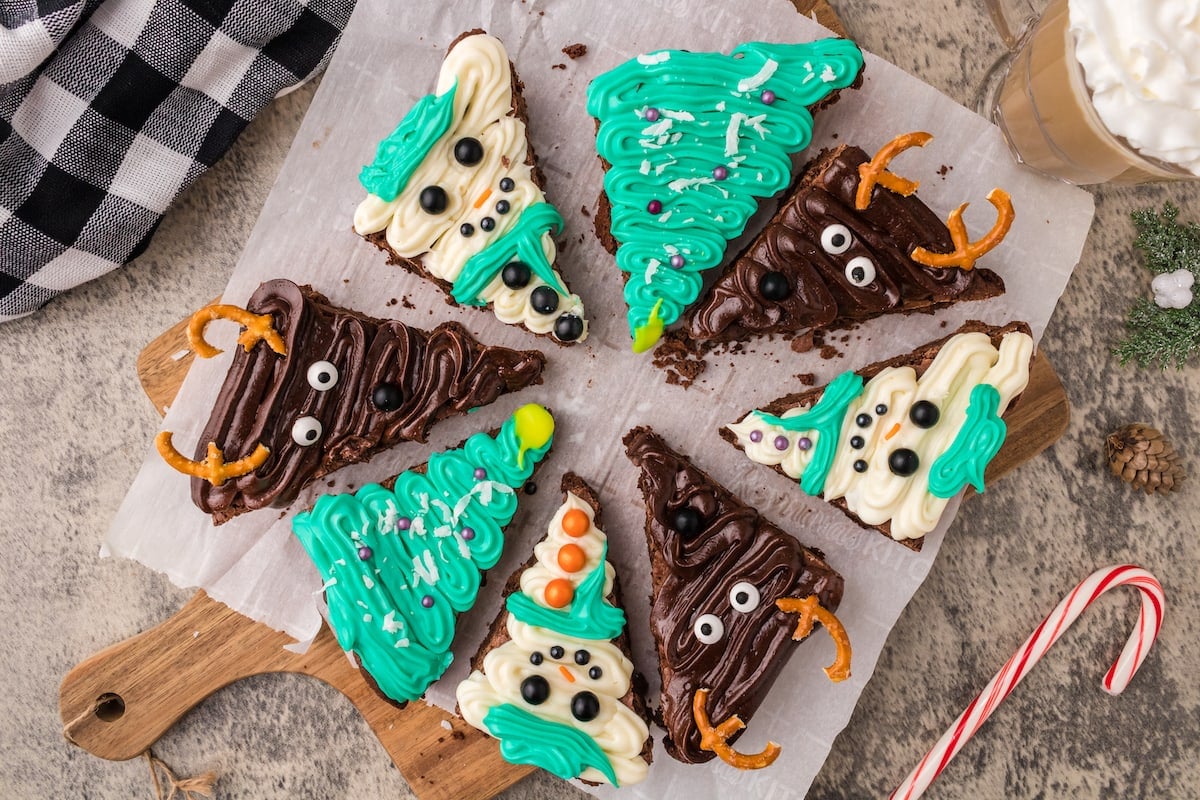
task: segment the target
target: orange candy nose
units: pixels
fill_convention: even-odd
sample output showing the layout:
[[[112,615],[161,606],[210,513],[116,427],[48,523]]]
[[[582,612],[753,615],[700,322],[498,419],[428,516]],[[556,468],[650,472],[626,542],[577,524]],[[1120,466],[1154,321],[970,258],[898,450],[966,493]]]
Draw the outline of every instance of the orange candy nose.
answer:
[[[573,598],[574,589],[572,583],[568,580],[562,578],[558,578],[550,581],[546,586],[544,592],[544,598],[547,604],[554,608],[562,608],[570,603]]]
[[[558,564],[564,570],[572,573],[580,571],[586,564],[586,555],[582,548],[577,545],[572,543],[568,543],[559,550],[557,557]]]
[[[586,513],[580,509],[571,509],[564,514],[562,521],[562,527],[565,533],[573,537],[580,537],[587,533],[590,526],[590,521]]]

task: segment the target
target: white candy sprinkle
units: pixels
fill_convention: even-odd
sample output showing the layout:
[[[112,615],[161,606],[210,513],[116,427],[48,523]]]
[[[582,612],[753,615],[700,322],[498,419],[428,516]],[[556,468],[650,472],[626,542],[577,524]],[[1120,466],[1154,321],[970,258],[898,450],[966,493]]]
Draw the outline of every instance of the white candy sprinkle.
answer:
[[[419,555],[414,557],[413,562],[414,575],[411,584],[414,588],[420,585],[422,580],[431,585],[436,584],[439,578],[438,569],[430,551],[427,550]]]
[[[737,86],[737,92],[747,92],[757,88],[763,84],[774,74],[778,67],[777,62],[769,58],[757,73],[751,77],[740,80]]]
[[[387,613],[384,618],[382,624],[382,629],[388,633],[397,633],[403,629],[403,622],[396,622],[395,615],[396,611],[392,610]]]
[[[375,585],[374,581],[366,574],[362,575],[362,580],[364,585],[367,590],[372,590]]]
[[[649,160],[644,159],[641,163],[639,170],[640,173],[644,175],[648,175],[651,169],[651,164]]]
[[[690,188],[714,183],[715,179],[710,177],[697,177],[693,178],[679,178],[668,183],[668,188],[672,191],[678,193]]]
[[[638,63],[648,66],[667,62],[670,58],[670,51],[661,51],[659,52],[639,55],[637,58]]]
[[[663,109],[660,113],[669,118],[681,121],[694,121],[695,119],[694,115],[686,111],[679,111],[667,110]]]
[[[827,64],[821,74],[822,81],[827,83],[832,82],[837,78],[836,74],[830,65]]]

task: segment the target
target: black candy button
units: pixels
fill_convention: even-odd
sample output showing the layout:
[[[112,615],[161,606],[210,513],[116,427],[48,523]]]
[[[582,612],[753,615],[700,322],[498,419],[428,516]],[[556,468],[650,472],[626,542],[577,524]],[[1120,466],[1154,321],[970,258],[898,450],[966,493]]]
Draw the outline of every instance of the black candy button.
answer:
[[[515,187],[515,183],[511,177],[504,177],[499,182],[499,187],[502,192],[511,192]]]
[[[850,442],[850,446],[855,449],[862,449],[865,445],[865,439],[861,436],[856,435],[851,437]]]
[[[525,263],[518,261],[512,261],[503,268],[501,275],[503,283],[509,288],[514,290],[524,288],[530,282],[532,274],[531,270]]]
[[[432,215],[440,214],[446,210],[448,202],[446,193],[442,187],[435,185],[424,187],[420,193],[419,200],[420,206],[426,212]]]
[[[857,426],[864,428],[869,427],[872,422],[872,418],[869,414],[864,413],[857,415],[855,421]]]
[[[481,229],[486,232],[492,231],[495,227],[495,220],[491,217],[484,216],[480,221],[479,225]]]
[[[581,665],[586,665],[590,660],[590,653],[585,649],[579,649],[574,654],[574,659],[576,664]]]
[[[540,314],[547,315],[553,314],[557,310],[559,303],[559,298],[556,292],[548,286],[538,286],[531,294],[530,300],[532,308]]]
[[[454,148],[454,158],[461,164],[465,166],[473,166],[479,163],[483,158],[483,148],[480,142],[474,138],[466,137],[457,141]]]
[[[880,403],[875,407],[875,411],[877,415],[881,416],[886,414],[888,410],[888,405]]]
[[[594,719],[599,715],[600,709],[599,701],[595,694],[589,691],[583,691],[573,695],[571,703],[571,711],[573,716],[578,720],[582,722],[588,722]]]
[[[583,322],[578,316],[571,314],[564,314],[556,320],[554,328],[554,333],[557,338],[562,341],[576,341],[583,333]]]
[[[940,417],[940,412],[936,405],[930,401],[926,400],[921,400],[914,404],[910,410],[909,416],[911,421],[920,428],[930,428],[937,424]]]
[[[371,399],[374,406],[380,411],[389,412],[400,408],[403,402],[403,396],[400,387],[391,383],[381,383],[372,390]]]
[[[791,295],[791,288],[786,277],[781,272],[773,271],[767,271],[761,278],[759,284],[759,292],[765,299],[776,302],[783,301]]]
[[[508,213],[510,209],[510,205],[509,201],[505,200],[499,200],[496,204],[495,208],[497,213],[502,215]]]
[[[594,680],[598,680],[602,677],[603,673],[602,669],[598,666],[594,666],[589,669],[588,674],[589,678]]]
[[[536,666],[542,664],[544,659],[542,653],[538,651],[533,651],[530,655],[529,659],[531,664]]]
[[[691,538],[700,532],[701,528],[701,518],[699,512],[690,507],[685,507],[678,510],[674,513],[671,521],[673,529],[685,538]]]
[[[867,471],[868,465],[866,461],[860,459],[853,462],[853,469],[859,473],[863,473]]]
[[[550,687],[548,681],[543,677],[539,675],[532,675],[524,679],[520,685],[521,697],[528,703],[532,705],[540,705],[548,699],[550,691]]]
[[[895,474],[902,477],[906,477],[915,473],[919,466],[919,458],[913,450],[906,448],[900,448],[889,454],[888,461],[889,469]]]
[[[551,657],[555,659],[561,659],[564,655],[565,652],[563,647],[556,645],[550,648],[549,652]]]
[[[473,235],[474,231],[474,226],[469,223],[463,223],[460,227],[460,234],[464,237],[469,237]]]

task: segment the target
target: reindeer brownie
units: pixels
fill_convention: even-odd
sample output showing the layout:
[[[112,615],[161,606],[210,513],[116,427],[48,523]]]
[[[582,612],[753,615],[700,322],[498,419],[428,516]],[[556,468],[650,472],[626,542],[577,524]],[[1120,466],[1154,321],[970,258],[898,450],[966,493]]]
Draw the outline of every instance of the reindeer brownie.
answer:
[[[193,503],[220,524],[241,513],[269,506],[287,506],[304,486],[344,466],[366,460],[378,452],[403,441],[423,441],[428,430],[436,421],[491,403],[500,396],[540,382],[545,359],[541,353],[481,345],[458,323],[445,323],[428,332],[394,320],[381,320],[331,305],[323,294],[282,279],[262,283],[244,308],[228,305],[207,306],[192,317],[188,333],[193,351],[205,359],[221,352],[203,340],[207,324],[216,319],[231,319],[244,327],[228,373],[191,460],[175,449],[170,432],[162,431],[156,440],[157,449],[171,467],[192,476]]]

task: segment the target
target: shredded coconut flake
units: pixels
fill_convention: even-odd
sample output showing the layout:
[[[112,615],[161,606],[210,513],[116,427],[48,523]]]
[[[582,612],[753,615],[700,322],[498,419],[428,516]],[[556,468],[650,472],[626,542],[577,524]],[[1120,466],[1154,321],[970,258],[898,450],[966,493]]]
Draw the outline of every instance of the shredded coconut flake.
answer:
[[[751,77],[740,80],[737,86],[737,92],[749,92],[761,86],[774,74],[778,67],[777,62],[772,59],[768,59],[757,73]]]

